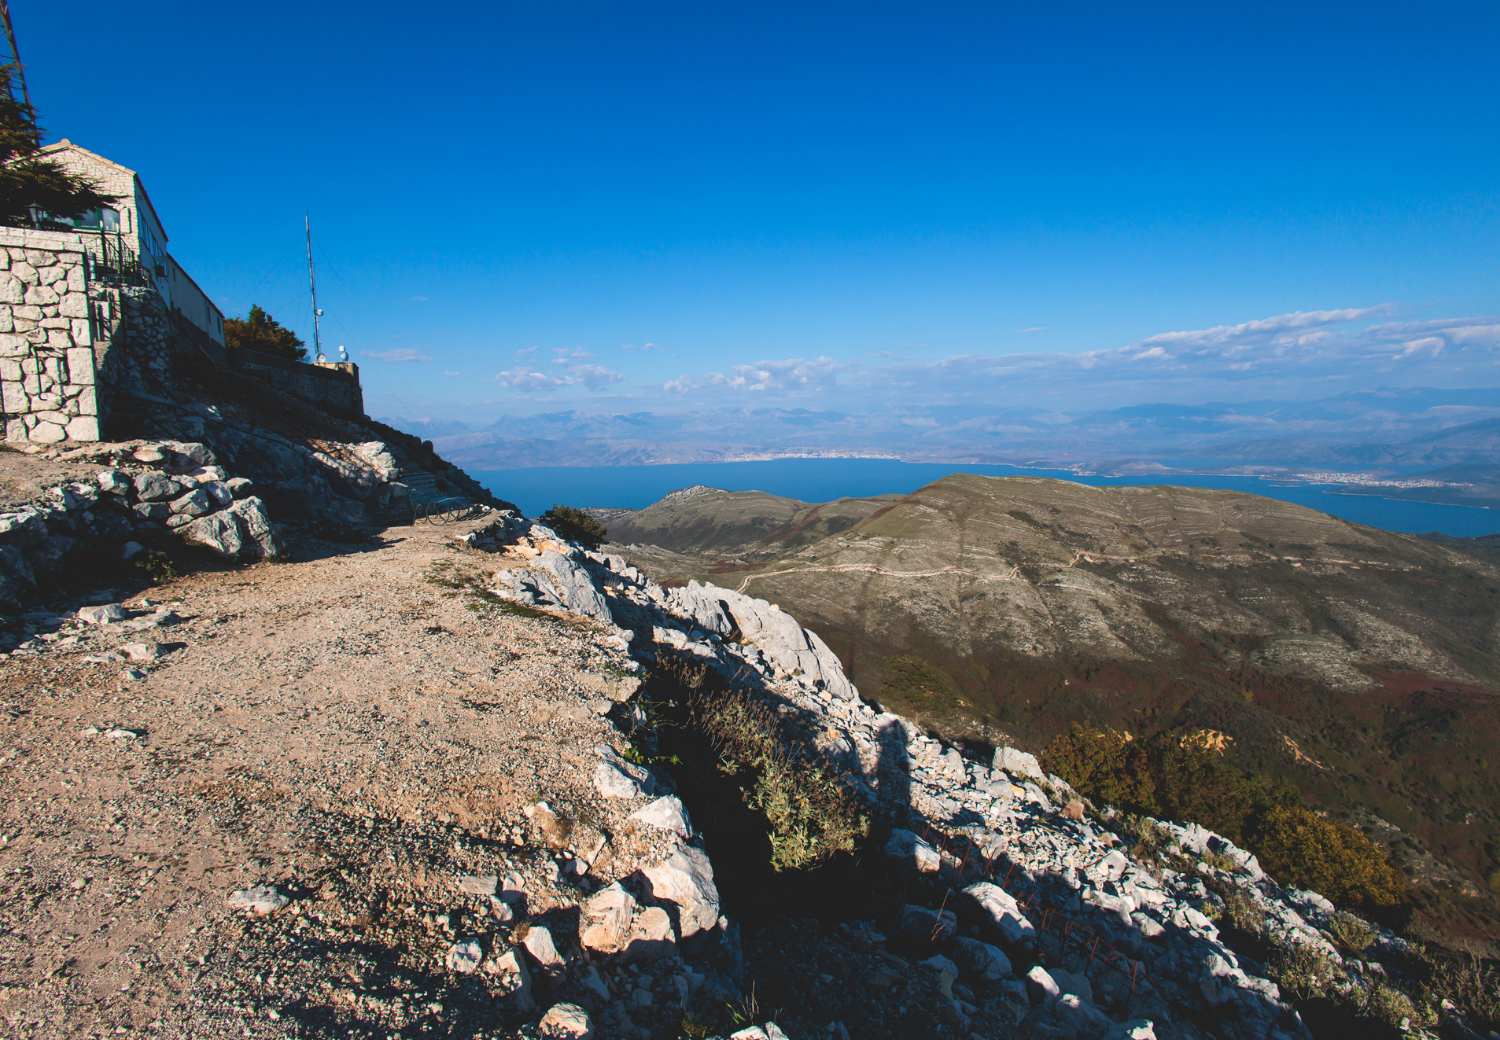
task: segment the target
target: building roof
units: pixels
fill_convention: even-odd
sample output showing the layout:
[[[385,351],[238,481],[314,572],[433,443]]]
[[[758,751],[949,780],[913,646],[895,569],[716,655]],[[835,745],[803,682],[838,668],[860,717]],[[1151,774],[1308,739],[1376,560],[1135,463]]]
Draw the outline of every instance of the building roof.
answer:
[[[131,177],[134,185],[140,196],[145,202],[162,233],[164,241],[169,239],[165,226],[149,195],[142,180],[136,171],[74,142],[64,137],[58,141],[38,149],[38,155],[47,155],[67,151],[75,152],[114,168],[118,171]]]

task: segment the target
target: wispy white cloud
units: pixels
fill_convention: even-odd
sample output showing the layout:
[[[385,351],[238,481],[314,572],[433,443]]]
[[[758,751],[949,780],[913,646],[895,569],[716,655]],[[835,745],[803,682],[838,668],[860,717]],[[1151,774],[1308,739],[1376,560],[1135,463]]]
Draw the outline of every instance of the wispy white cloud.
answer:
[[[726,371],[713,372],[696,379],[685,377],[669,381],[677,392],[697,386],[716,387],[759,393],[779,391],[802,391],[826,388],[833,385],[841,365],[829,357],[821,356],[813,359],[795,358],[765,360],[736,366]]]
[[[432,361],[431,356],[422,351],[412,348],[395,348],[382,351],[369,352],[366,357],[379,362],[398,364],[427,363]]]
[[[495,379],[502,385],[516,391],[550,392],[570,387],[582,387],[589,390],[598,390],[624,381],[624,375],[599,364],[572,363],[562,371],[547,372],[524,366],[518,366],[497,372]]]
[[[1267,336],[1292,330],[1350,322],[1385,313],[1390,309],[1388,304],[1372,307],[1348,308],[1295,312],[1233,324],[1227,324],[1192,330],[1167,331],[1150,336],[1142,341],[1142,345],[1183,346],[1189,347],[1218,346],[1248,341],[1264,341]]]

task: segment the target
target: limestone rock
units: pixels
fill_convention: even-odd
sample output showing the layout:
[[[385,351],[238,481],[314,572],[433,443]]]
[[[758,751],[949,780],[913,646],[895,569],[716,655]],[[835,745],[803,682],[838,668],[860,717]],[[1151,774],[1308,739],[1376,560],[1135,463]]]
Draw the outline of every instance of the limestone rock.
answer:
[[[626,942],[626,955],[628,959],[639,960],[664,956],[672,951],[676,939],[669,914],[661,907],[648,907],[641,910],[632,922]]]
[[[182,485],[165,474],[155,471],[148,471],[137,476],[133,481],[137,499],[143,502],[151,502],[168,499],[180,493]]]
[[[702,850],[683,845],[664,861],[644,869],[643,873],[650,883],[652,898],[673,904],[677,907],[680,933],[684,939],[716,926],[720,913],[720,900],[708,858]]]
[[[596,766],[593,779],[595,788],[607,798],[627,798],[644,796],[649,790],[649,775],[645,769],[621,758],[610,749],[606,749],[605,759]]]
[[[952,956],[963,975],[985,984],[994,984],[1012,976],[1013,969],[1009,958],[995,946],[972,938],[961,937],[954,940],[952,947]]]
[[[1013,776],[1019,776],[1038,781],[1045,779],[1045,775],[1035,755],[1014,748],[1000,747],[994,753],[993,768],[1003,771]]]
[[[626,946],[630,927],[638,905],[633,897],[617,881],[594,894],[582,905],[579,929],[579,942],[585,949],[604,954],[620,953]]]
[[[492,976],[500,994],[500,1000],[510,1011],[518,1013],[530,1013],[535,1007],[532,979],[523,959],[513,948],[485,963],[486,972]]]
[[[675,796],[663,796],[632,813],[630,818],[646,826],[675,833],[684,838],[690,837],[692,832],[686,811],[680,799]]]
[[[894,828],[884,847],[885,855],[903,863],[920,873],[937,873],[941,867],[941,856],[937,849],[918,835],[905,829]]]
[[[528,928],[520,943],[541,968],[556,968],[564,965],[564,959],[558,951],[550,930],[546,925],[533,925]]]
[[[538,1032],[542,1040],[592,1040],[594,1033],[592,1021],[587,1011],[578,1004],[564,1002],[553,1005],[542,1018],[538,1026]]]
[[[490,897],[496,894],[498,886],[498,875],[491,874],[489,875],[463,875],[458,878],[457,885],[459,891],[466,895],[481,897]]]
[[[1034,927],[1021,910],[1016,900],[999,886],[989,882],[977,882],[966,887],[963,892],[976,906],[981,915],[1009,947],[1027,949],[1035,944],[1036,932]]]
[[[445,956],[445,964],[448,970],[461,974],[472,974],[477,970],[483,959],[483,952],[480,943],[474,939],[456,941],[448,949]]]
[[[256,916],[267,916],[283,908],[289,903],[289,899],[273,885],[258,885],[232,893],[228,901],[232,908],[248,912]]]

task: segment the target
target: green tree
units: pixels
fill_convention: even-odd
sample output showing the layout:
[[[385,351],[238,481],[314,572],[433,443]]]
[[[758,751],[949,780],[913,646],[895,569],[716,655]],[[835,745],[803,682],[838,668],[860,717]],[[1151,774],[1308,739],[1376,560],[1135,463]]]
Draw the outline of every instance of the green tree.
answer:
[[[591,549],[597,548],[607,539],[607,531],[604,525],[594,517],[578,508],[562,505],[554,505],[539,518],[540,522],[551,528],[561,536],[577,542]]]
[[[283,326],[257,305],[252,305],[246,318],[226,318],[224,322],[225,343],[231,349],[245,349],[297,361],[307,360],[307,351],[302,340],[291,330]]]
[[[14,95],[15,64],[0,65],[0,225],[14,225],[29,222],[31,208],[36,207],[54,217],[73,218],[114,201],[86,179],[69,173],[55,161],[38,156],[42,134],[33,108]]]

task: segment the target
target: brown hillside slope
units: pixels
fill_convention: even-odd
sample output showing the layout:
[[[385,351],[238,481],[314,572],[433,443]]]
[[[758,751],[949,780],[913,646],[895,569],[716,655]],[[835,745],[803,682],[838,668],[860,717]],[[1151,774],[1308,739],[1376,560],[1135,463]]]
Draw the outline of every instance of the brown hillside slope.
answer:
[[[1115,725],[1143,734],[1180,726],[1207,726],[1235,736],[1235,753],[1250,767],[1286,776],[1335,810],[1370,810],[1439,855],[1444,867],[1409,846],[1412,869],[1477,895],[1499,863],[1488,838],[1500,825],[1500,764],[1491,753],[1500,728],[1500,573],[1488,562],[1423,539],[1384,532],[1255,495],[1170,487],[1095,488],[1063,481],[957,475],[893,501],[848,529],[774,555],[763,538],[739,560],[722,544],[711,554],[631,547],[625,555],[664,577],[701,577],[779,603],[825,637],[866,695],[947,732],[994,740],[1006,734],[1039,749],[1075,722]],[[657,544],[680,550],[666,532]]]

